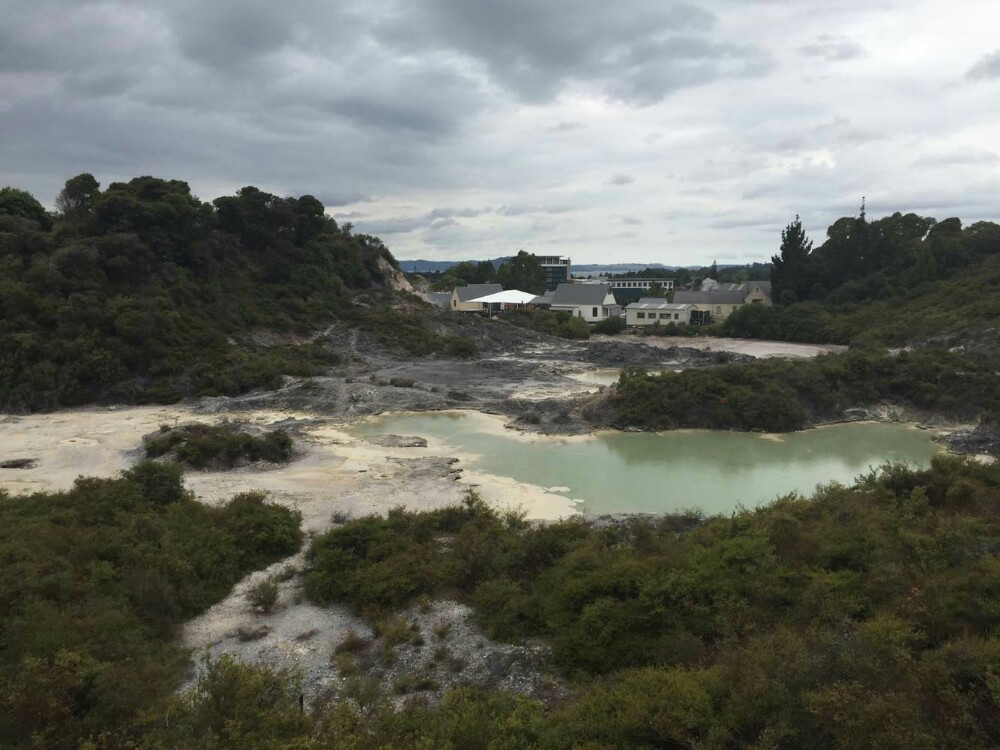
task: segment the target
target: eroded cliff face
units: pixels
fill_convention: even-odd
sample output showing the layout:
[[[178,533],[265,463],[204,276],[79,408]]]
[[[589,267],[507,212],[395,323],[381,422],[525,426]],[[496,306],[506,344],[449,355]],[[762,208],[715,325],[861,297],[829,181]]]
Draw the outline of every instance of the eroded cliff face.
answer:
[[[384,257],[380,257],[377,261],[378,267],[384,278],[387,287],[397,291],[413,293],[414,289],[403,273],[391,265]]]

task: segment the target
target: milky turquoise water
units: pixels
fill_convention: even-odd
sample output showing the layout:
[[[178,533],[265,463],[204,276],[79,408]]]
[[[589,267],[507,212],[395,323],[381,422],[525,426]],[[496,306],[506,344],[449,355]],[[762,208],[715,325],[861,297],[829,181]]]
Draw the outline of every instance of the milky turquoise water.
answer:
[[[708,514],[729,512],[740,506],[753,507],[790,492],[811,493],[818,484],[834,481],[846,483],[889,460],[924,467],[939,450],[926,432],[895,424],[844,424],[778,436],[712,431],[679,431],[664,433],[603,433],[590,439],[529,439],[507,432],[498,434],[496,423],[477,415],[454,413],[388,415],[353,429],[357,435],[383,434],[418,435],[428,438],[432,447],[422,454],[448,455],[447,450],[474,455],[469,468],[546,488],[561,487],[565,496],[581,500],[579,510],[591,515],[625,512],[672,512],[696,507]]]

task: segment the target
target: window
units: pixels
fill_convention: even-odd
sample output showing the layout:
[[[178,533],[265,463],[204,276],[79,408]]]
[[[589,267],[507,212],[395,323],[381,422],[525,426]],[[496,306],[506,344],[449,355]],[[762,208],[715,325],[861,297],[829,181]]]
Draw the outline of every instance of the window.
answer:
[[[592,310],[592,317],[598,317],[598,309],[597,307],[593,307]]]
[[[716,306],[715,309],[715,314],[721,314],[721,306]]]
[[[670,318],[670,314],[668,313],[660,313],[660,318],[663,319],[668,319]]]
[[[605,307],[606,308],[602,308],[602,316],[607,317],[608,315],[608,309]]]
[[[645,312],[637,312],[637,314],[636,315],[638,319],[645,319],[646,315]]]
[[[679,320],[679,316],[680,317],[678,313],[675,313],[674,316],[674,320]]]

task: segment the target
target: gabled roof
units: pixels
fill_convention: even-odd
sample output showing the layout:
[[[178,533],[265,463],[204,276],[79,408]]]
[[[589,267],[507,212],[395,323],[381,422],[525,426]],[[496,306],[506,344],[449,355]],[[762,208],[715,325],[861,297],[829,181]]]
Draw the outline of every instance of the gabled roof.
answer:
[[[610,292],[610,286],[606,284],[573,284],[563,283],[558,286],[554,293],[551,303],[552,307],[565,306],[601,306]]]
[[[548,290],[543,294],[536,297],[531,302],[536,305],[551,305],[552,300],[554,295],[554,290]]]
[[[454,291],[458,297],[458,301],[462,303],[469,302],[478,298],[497,293],[503,291],[501,284],[472,284],[462,287],[456,287]]]
[[[665,303],[668,301],[664,298],[660,297],[642,297],[637,300],[637,303],[642,304],[652,304]]]
[[[641,301],[627,305],[625,309],[632,310],[654,310],[685,311],[693,307],[691,304],[687,304],[669,303],[662,299],[657,301]]]
[[[713,305],[730,304],[741,304],[745,303],[746,292],[740,290],[730,291],[715,290],[711,291],[691,291],[679,290],[674,293],[674,303],[697,304],[709,304]]]
[[[770,280],[752,280],[745,283],[744,287],[748,294],[753,292],[755,288],[759,288],[764,293],[770,296],[772,289],[772,285]]]
[[[427,292],[425,295],[427,301],[439,307],[445,308],[449,307],[452,294],[448,292]]]

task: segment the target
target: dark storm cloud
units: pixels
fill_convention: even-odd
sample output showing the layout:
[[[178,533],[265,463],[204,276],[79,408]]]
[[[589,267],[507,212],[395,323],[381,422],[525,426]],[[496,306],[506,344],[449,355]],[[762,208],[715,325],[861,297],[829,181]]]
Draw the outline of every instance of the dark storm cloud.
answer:
[[[635,177],[628,174],[620,173],[615,175],[608,180],[608,184],[615,186],[624,186],[635,182]]]
[[[972,66],[967,72],[966,77],[971,80],[983,80],[1000,78],[1000,49],[989,54],[985,55]]]

